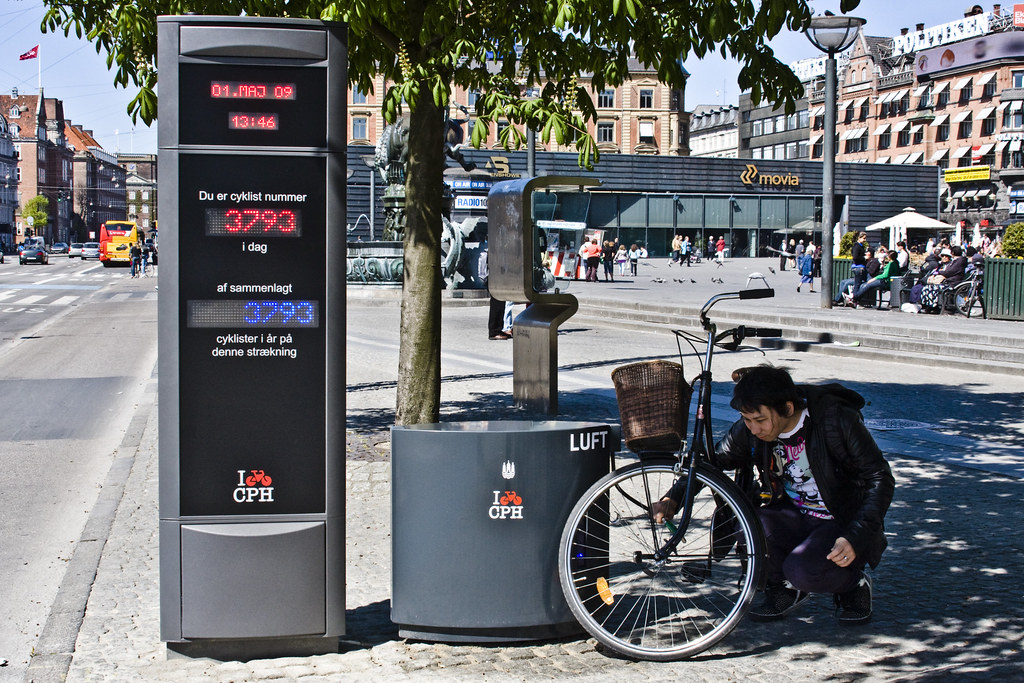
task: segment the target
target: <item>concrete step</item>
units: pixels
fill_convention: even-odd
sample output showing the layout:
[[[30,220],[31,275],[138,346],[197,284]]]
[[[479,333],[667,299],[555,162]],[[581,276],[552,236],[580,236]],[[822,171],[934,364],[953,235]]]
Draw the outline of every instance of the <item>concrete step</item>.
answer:
[[[905,358],[921,365],[1002,372],[1024,376],[1024,346],[1018,337],[986,331],[971,331],[971,320],[961,316],[945,316],[945,325],[916,326],[912,324],[914,314],[871,309],[820,311],[813,316],[781,312],[776,309],[759,310],[748,305],[741,309],[716,307],[712,317],[721,330],[740,324],[781,328],[783,336],[777,339],[749,339],[750,345],[855,359],[892,361]],[[700,333],[699,308],[664,304],[626,304],[620,301],[611,306],[589,301],[581,304],[580,310],[567,324],[585,324],[611,326],[630,329],[683,329]]]

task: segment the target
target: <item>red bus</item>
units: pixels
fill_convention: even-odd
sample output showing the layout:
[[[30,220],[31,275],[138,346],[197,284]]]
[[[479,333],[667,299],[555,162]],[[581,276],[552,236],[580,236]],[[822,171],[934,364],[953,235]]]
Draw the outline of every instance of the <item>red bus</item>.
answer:
[[[142,231],[139,230],[134,222],[126,221],[107,221],[100,226],[100,261],[106,267],[116,264],[131,265],[131,247],[142,242]]]

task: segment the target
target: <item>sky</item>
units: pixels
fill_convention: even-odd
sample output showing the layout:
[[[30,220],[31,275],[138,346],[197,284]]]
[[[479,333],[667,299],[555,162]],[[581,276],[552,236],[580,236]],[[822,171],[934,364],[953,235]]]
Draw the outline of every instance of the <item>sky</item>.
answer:
[[[10,93],[13,87],[24,93],[35,93],[40,79],[45,96],[62,99],[66,117],[92,133],[103,148],[110,152],[156,153],[157,147],[156,124],[149,128],[140,120],[134,124],[125,110],[136,92],[132,90],[113,86],[113,72],[106,70],[105,55],[97,54],[92,44],[73,36],[66,38],[62,32],[42,34],[39,29],[45,8],[40,0],[0,0],[0,92]],[[918,22],[932,27],[962,18],[964,9],[973,4],[967,0],[936,0],[922,1],[864,0],[851,14],[867,19],[865,29],[869,35],[889,37],[898,35],[902,27],[913,29]],[[703,60],[689,59],[683,63],[690,74],[685,93],[686,109],[691,110],[699,104],[737,104],[740,93],[736,81],[740,65],[717,55]],[[821,55],[801,33],[783,32],[771,42],[777,57],[785,63]],[[829,11],[839,14],[839,0],[810,0],[815,15]],[[21,61],[18,57],[39,44],[39,58]],[[993,2],[979,3],[985,11],[992,11]],[[1002,2],[1003,10],[1012,9],[1013,2]]]

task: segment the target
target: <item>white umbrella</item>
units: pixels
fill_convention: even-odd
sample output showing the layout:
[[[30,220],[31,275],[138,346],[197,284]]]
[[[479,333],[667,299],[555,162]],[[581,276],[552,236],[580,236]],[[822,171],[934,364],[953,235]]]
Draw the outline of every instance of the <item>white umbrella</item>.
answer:
[[[917,213],[913,207],[906,207],[901,213],[865,227],[864,231],[890,229],[889,248],[894,250],[896,241],[906,240],[909,228],[930,228],[947,230],[951,227],[944,222]]]

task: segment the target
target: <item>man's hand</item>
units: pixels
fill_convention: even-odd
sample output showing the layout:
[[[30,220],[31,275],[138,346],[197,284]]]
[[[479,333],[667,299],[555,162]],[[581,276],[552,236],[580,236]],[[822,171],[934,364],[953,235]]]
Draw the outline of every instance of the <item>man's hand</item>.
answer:
[[[652,510],[654,522],[658,524],[663,523],[666,519],[670,519],[675,515],[678,506],[677,502],[668,497],[665,497],[652,505]]]
[[[839,566],[844,567],[850,566],[856,558],[856,553],[851,543],[844,537],[839,537],[836,540],[827,558]]]

